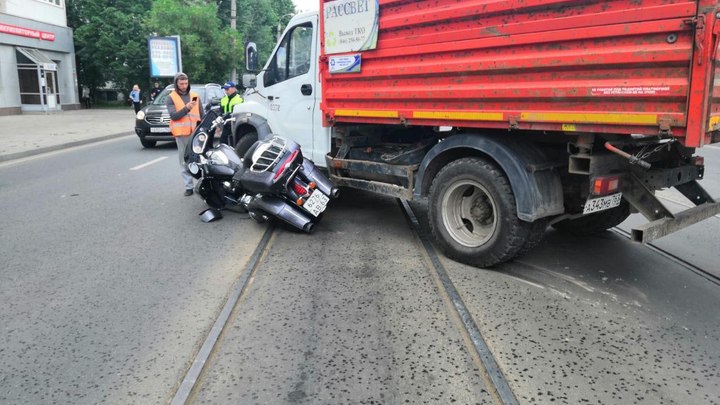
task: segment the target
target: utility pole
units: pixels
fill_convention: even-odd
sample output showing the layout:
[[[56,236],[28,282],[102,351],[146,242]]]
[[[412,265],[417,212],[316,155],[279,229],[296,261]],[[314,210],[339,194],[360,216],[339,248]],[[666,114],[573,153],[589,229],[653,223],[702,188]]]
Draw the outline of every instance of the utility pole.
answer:
[[[232,81],[237,83],[237,72],[236,68],[237,62],[236,41],[236,23],[237,15],[236,4],[236,0],[231,0],[230,25],[230,26],[233,31],[233,53],[232,62],[233,66],[232,70],[231,79]]]

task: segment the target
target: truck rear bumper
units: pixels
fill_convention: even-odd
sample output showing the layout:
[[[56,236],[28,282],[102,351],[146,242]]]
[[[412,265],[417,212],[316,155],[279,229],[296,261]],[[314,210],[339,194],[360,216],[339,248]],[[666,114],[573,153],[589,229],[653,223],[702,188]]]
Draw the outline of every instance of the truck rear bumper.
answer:
[[[631,239],[636,242],[647,243],[694,224],[711,217],[720,213],[720,202],[708,202],[683,211],[676,214],[672,217],[667,217],[656,220],[643,225],[631,230]]]
[[[665,184],[675,188],[696,206],[674,214],[664,206],[642,180],[632,174],[624,177],[623,197],[634,207],[647,218],[650,222],[631,230],[631,239],[636,242],[647,243],[697,223],[720,213],[720,203],[714,199],[694,180],[675,185]]]

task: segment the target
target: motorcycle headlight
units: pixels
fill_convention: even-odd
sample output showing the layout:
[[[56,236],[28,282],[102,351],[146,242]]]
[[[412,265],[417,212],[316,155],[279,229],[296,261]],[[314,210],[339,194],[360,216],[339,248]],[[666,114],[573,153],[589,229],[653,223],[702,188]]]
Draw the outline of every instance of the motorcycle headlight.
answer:
[[[211,164],[220,165],[227,165],[229,164],[229,160],[227,156],[224,152],[215,150],[217,151],[213,151],[211,155],[209,156],[209,160]]]
[[[196,138],[193,141],[193,145],[192,149],[195,154],[200,154],[204,151],[206,141],[208,138],[207,134],[203,132],[203,133],[198,134]]]
[[[142,110],[140,110],[136,115],[136,119],[141,120],[143,120],[145,117],[145,112]]]

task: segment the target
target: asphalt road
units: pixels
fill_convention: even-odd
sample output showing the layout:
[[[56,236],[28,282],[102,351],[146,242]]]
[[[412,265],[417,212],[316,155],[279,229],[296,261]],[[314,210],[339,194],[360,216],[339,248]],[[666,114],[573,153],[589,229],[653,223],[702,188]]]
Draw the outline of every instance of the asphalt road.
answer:
[[[0,206],[4,207],[0,222],[3,265],[0,271],[0,342],[0,403],[164,403],[170,399],[225,300],[230,285],[237,278],[264,229],[246,220],[230,217],[219,223],[202,224],[196,215],[205,206],[197,197],[184,198],[174,146],[142,151],[134,136],[0,166]],[[139,166],[161,158],[154,164],[134,170]]]
[[[0,166],[0,203],[3,207],[0,240],[4,265],[0,270],[0,403],[165,403],[171,400],[266,227],[230,214],[217,223],[203,224],[196,215],[205,207],[197,197],[183,198],[174,146],[142,151],[134,136]],[[395,199],[348,190],[330,207],[315,234],[308,236],[278,227],[230,318],[190,398],[193,403],[494,403],[484,374],[469,348],[468,340]],[[720,287],[651,250],[610,232],[587,238],[573,238],[549,230],[545,241],[529,255],[491,270],[473,268],[440,258],[521,403],[673,403],[714,404],[720,392],[720,314]],[[717,230],[714,217],[680,243],[702,263],[717,263],[717,249],[697,249]],[[419,201],[411,204],[422,221],[425,206]]]

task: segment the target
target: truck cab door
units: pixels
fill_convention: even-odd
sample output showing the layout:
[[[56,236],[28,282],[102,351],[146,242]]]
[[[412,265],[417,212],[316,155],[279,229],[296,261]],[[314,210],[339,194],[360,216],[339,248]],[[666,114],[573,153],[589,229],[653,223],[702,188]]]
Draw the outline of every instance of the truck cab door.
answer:
[[[310,16],[306,18],[294,21],[294,25],[287,29],[264,73],[262,79],[268,101],[268,119],[270,127],[274,134],[290,138],[300,144],[304,155],[314,160],[313,129],[319,111],[316,100],[321,96],[317,76],[317,49],[316,45],[317,27],[317,16]]]

